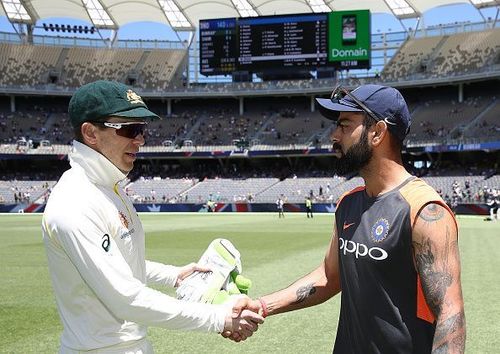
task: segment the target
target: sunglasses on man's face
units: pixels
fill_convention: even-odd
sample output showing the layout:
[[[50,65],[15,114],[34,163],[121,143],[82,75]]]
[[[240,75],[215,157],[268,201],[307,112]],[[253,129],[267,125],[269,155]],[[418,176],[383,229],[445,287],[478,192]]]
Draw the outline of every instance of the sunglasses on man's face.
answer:
[[[145,129],[147,124],[146,122],[119,122],[121,123],[115,122],[94,122],[95,124],[99,124],[105,127],[115,129],[117,135],[131,139],[135,138],[140,134],[144,136]]]

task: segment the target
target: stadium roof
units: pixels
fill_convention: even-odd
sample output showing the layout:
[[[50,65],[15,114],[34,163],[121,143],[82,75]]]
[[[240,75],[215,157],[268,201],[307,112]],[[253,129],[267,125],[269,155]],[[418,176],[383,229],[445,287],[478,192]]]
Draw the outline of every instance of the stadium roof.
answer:
[[[97,28],[106,28],[117,29],[126,24],[145,21],[158,22],[169,26],[176,30],[192,30],[196,28],[200,19],[270,15],[335,11],[359,9],[369,9],[373,13],[384,13],[393,14],[397,19],[416,18],[429,9],[450,4],[465,3],[473,4],[477,8],[500,5],[500,0],[344,0],[168,0],[0,0],[0,15],[7,16],[11,22],[35,24],[40,20],[56,17],[64,17],[78,19],[92,23]]]

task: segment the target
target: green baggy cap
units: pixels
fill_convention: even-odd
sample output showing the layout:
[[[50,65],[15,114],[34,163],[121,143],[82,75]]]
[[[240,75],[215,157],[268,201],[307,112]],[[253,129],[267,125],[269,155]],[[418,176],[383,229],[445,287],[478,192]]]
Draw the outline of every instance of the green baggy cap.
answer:
[[[81,87],[75,92],[70,101],[68,110],[71,123],[74,128],[85,122],[92,121],[98,121],[110,116],[115,116],[140,119],[161,119],[158,115],[150,111],[140,96],[129,87],[121,83],[114,81],[99,80],[85,85]]]

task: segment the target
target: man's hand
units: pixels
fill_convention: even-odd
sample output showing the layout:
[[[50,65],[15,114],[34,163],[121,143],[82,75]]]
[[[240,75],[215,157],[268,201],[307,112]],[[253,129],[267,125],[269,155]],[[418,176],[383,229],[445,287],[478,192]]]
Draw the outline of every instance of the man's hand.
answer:
[[[248,297],[242,297],[237,300],[233,305],[232,309],[233,317],[235,317],[239,316],[242,311],[246,309],[259,314],[259,315],[263,315],[263,311],[260,300],[254,300]]]
[[[232,307],[231,312],[226,319],[226,325],[223,332],[221,334],[224,338],[228,338],[236,342],[239,342],[244,340],[251,336],[258,328],[257,324],[261,324],[265,321],[262,315],[262,311],[261,303],[257,300],[253,300],[248,297],[242,297],[237,300]],[[237,326],[242,327],[239,330]]]
[[[203,272],[209,272],[212,270],[208,268],[198,265],[198,264],[194,262],[179,268],[181,269],[180,270],[176,280],[175,287],[178,287],[182,281],[196,271]]]

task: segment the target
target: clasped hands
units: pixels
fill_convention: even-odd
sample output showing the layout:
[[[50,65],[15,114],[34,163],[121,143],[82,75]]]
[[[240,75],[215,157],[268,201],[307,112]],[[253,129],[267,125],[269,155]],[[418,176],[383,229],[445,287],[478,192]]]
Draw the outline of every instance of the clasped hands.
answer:
[[[220,334],[225,338],[227,338],[236,342],[244,341],[254,333],[258,329],[258,325],[264,323],[263,310],[261,304],[258,300],[253,300],[246,296],[239,297],[233,305],[230,313],[226,317],[224,331]]]
[[[258,329],[258,325],[264,323],[263,310],[260,301],[252,299],[245,295],[240,295],[235,302],[233,302],[231,310],[227,316],[226,315],[224,330],[221,334],[224,338],[227,338],[236,342],[244,341],[254,333]],[[201,266],[196,263],[191,263],[186,266],[180,267],[178,276],[175,285],[176,287],[187,277],[196,271],[206,272],[211,270],[209,268]]]

